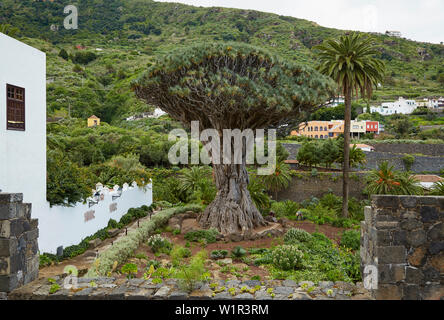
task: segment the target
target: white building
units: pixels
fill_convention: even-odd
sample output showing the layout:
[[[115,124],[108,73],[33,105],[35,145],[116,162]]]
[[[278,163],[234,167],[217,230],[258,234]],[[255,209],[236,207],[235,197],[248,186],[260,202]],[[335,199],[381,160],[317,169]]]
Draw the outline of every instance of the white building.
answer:
[[[46,199],[46,55],[40,51],[12,38],[0,33],[0,191],[8,193],[23,193],[24,202],[32,204],[32,217],[39,219],[39,252],[46,252],[55,253],[59,246],[68,246],[78,244],[84,238],[93,234],[100,229],[106,227],[110,219],[119,220],[131,208],[136,208],[145,205],[149,206],[152,202],[152,185],[148,184],[141,189],[135,183],[122,185],[121,191],[118,185],[111,190],[107,188],[93,191],[98,194],[96,201],[87,204],[79,203],[72,207],[50,206]]]
[[[0,166],[0,188],[2,192],[15,193],[23,193],[24,202],[32,203],[34,217],[46,207],[46,54],[10,37],[0,33]]]
[[[378,107],[372,106],[370,109],[372,113],[379,113],[382,115],[405,114],[410,114],[415,110],[419,107],[418,106],[415,100],[407,100],[401,97],[398,100],[398,101],[386,103],[382,103],[382,105]]]
[[[344,96],[338,96],[340,97],[336,97],[328,102],[327,106],[330,107],[336,107],[341,104],[345,104],[345,100]]]
[[[400,38],[402,37],[402,33],[399,31],[386,31],[386,35],[394,37]]]

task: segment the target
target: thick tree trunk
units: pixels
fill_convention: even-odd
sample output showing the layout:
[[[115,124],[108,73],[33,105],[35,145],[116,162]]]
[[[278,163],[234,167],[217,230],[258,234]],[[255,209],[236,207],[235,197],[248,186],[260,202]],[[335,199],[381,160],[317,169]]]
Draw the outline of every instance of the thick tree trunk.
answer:
[[[221,164],[219,165],[214,165],[214,171],[216,183],[218,191],[215,199],[198,218],[199,225],[204,228],[215,228],[225,235],[236,233],[244,233],[257,227],[266,225],[265,221],[251,199],[247,186],[249,181],[248,175],[245,164],[241,165],[227,165]]]
[[[345,110],[344,133],[344,152],[343,175],[343,196],[342,215],[344,218],[348,218],[348,209],[349,187],[349,180],[350,158],[350,137],[351,115],[351,89],[347,87],[345,97]]]

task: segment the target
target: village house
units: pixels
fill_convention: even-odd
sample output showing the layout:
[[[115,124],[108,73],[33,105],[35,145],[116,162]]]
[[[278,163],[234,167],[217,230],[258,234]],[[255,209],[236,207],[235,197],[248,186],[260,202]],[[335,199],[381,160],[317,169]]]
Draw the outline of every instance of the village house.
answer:
[[[415,110],[419,107],[418,106],[415,100],[407,100],[402,97],[400,97],[397,101],[393,102],[383,103],[378,107],[372,106],[370,109],[372,114],[373,113],[378,113],[382,115],[405,114],[410,114]]]
[[[152,204],[152,185],[138,186],[136,182],[129,181],[121,186],[116,185],[109,188],[98,185],[91,193],[91,197],[85,203],[79,202],[70,207],[64,206],[50,206],[47,200],[46,129],[46,54],[6,35],[0,33],[0,61],[9,62],[0,64],[0,193],[23,193],[23,202],[32,204],[32,217],[39,220],[39,232],[38,245],[40,252],[56,253],[61,248],[76,244],[106,226],[111,218],[117,221],[132,208]],[[100,126],[100,118],[93,116],[88,121],[88,126]]]
[[[0,64],[0,191],[10,193],[23,193],[24,202],[32,203],[33,212],[37,214],[43,210],[46,205],[46,54],[6,35],[0,33],[0,61],[4,62]]]
[[[96,117],[98,116],[93,115],[92,116],[88,118],[87,123],[88,127],[93,127],[100,126],[100,118]]]
[[[303,136],[316,139],[321,139],[336,138],[344,133],[344,120],[334,120],[330,121],[311,121],[306,123],[302,123],[299,125],[299,129],[291,132],[291,136]],[[363,135],[367,133],[372,133],[379,134],[380,130],[379,122],[373,121],[365,121],[351,120],[350,134],[352,138],[359,138]]]

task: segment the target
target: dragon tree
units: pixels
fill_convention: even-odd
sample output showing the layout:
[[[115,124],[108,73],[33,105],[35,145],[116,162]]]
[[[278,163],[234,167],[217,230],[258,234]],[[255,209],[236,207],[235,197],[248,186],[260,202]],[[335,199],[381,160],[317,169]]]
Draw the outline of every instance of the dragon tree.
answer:
[[[133,85],[136,95],[148,103],[159,107],[186,127],[190,127],[191,121],[198,121],[201,129],[216,129],[222,139],[224,129],[254,130],[268,128],[298,117],[319,107],[334,94],[335,84],[331,80],[312,69],[288,62],[264,50],[245,44],[207,43],[179,48],[167,55],[160,57]],[[242,164],[215,164],[213,158],[213,167],[216,186],[218,191],[214,200],[198,218],[200,226],[204,228],[215,228],[224,234],[243,233],[266,224],[261,214],[255,206],[247,188],[249,181],[244,155]]]

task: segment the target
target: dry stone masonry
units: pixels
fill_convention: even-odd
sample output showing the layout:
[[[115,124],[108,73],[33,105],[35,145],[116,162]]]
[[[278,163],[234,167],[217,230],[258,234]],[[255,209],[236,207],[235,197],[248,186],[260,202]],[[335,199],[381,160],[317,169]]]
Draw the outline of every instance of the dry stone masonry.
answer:
[[[23,203],[23,194],[18,194],[0,193],[0,292],[6,293],[37,279],[39,270],[38,237],[38,220],[31,218],[31,204]]]
[[[376,266],[378,275],[378,288],[371,291],[374,299],[407,300],[444,300],[444,197],[392,196],[372,196],[372,206],[365,209],[365,220],[361,225],[361,260],[362,268],[371,265]]]

